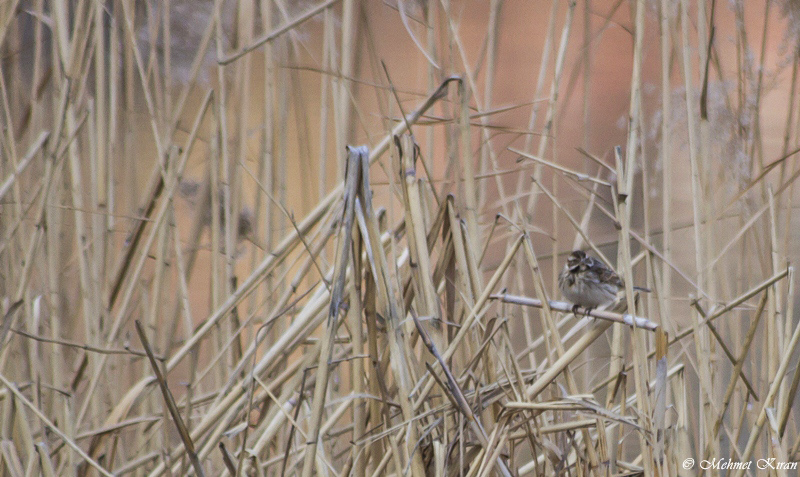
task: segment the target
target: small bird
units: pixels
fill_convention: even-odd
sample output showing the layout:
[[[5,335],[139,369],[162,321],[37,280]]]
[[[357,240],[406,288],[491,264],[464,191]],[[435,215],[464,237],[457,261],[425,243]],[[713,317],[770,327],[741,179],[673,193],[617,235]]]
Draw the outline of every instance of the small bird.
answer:
[[[624,282],[616,273],[599,260],[580,250],[574,250],[570,255],[559,277],[559,289],[567,300],[574,304],[573,312],[577,312],[578,306],[590,310],[610,303],[615,300],[619,291],[624,288]],[[633,287],[639,290],[650,291],[639,287]]]

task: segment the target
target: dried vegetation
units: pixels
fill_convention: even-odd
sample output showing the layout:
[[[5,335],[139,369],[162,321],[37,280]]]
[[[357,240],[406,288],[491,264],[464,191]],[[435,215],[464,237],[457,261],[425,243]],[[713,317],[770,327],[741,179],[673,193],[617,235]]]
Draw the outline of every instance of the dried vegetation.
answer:
[[[685,458],[800,460],[796,395],[800,376],[793,262],[798,256],[796,178],[800,176],[796,33],[774,2],[671,1],[322,1],[16,1],[0,2],[0,299],[0,475],[304,475],[690,475]],[[590,249],[627,279],[654,290],[641,296],[628,287],[616,308],[577,316],[559,299],[555,277],[572,248]],[[622,56],[629,95],[619,147],[589,133],[612,121],[592,114],[598,65],[613,58],[599,54],[609,32],[627,35]],[[507,75],[528,86],[529,98],[510,105],[493,101]],[[521,33],[508,29],[509,13],[524,6],[548,25]],[[533,64],[499,60],[510,47],[537,49]],[[778,48],[771,32],[787,30]]]

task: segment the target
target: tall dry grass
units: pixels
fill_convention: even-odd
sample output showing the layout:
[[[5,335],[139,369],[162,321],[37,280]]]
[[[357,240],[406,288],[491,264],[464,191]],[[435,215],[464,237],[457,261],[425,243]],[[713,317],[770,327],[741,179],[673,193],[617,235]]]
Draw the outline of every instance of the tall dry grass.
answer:
[[[800,461],[796,395],[800,376],[794,268],[798,252],[796,180],[800,174],[797,80],[800,9],[796,2],[612,1],[367,2],[354,0],[199,2],[14,1],[0,3],[0,118],[0,475],[490,475],[694,475],[704,459]],[[561,302],[555,280],[568,251],[585,248],[615,268],[626,280],[654,290],[640,296],[629,286],[614,309],[573,316],[571,304]]]

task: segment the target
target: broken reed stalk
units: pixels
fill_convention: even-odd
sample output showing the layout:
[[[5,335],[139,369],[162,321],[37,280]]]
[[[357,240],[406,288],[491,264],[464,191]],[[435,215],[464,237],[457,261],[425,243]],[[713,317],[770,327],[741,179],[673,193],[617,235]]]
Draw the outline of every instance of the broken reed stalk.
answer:
[[[417,444],[417,430],[413,423],[414,409],[411,404],[411,376],[410,365],[406,354],[407,338],[403,333],[401,321],[401,308],[396,300],[388,267],[388,262],[383,247],[376,247],[367,255],[371,260],[370,266],[376,280],[378,301],[386,321],[389,349],[389,363],[398,387],[398,398],[402,416],[411,424],[407,429],[406,450],[411,457],[411,467],[412,475],[424,475],[424,467],[420,454],[414,451]],[[362,201],[359,216],[362,226],[362,233],[374,247],[381,243],[376,214],[372,204],[369,176],[369,161],[363,160],[361,164],[360,197]]]
[[[356,200],[360,190],[362,162],[368,163],[368,149],[363,148],[348,148],[347,170],[343,201],[344,205],[343,216],[339,226],[337,260],[335,266],[333,286],[330,295],[330,302],[325,331],[322,337],[321,361],[317,368],[316,382],[312,402],[313,406],[312,410],[306,449],[304,457],[303,476],[309,477],[313,474],[320,422],[327,392],[330,362],[333,351],[333,343],[338,326],[338,320],[341,309],[345,304],[344,294],[346,278],[354,228]]]

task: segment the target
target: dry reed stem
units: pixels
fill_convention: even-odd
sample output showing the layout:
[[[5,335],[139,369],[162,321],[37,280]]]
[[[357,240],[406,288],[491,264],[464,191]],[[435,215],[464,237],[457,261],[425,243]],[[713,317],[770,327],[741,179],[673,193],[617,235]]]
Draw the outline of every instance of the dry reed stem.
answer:
[[[83,459],[90,465],[96,469],[100,474],[111,477],[113,475],[105,469],[98,463],[85,453],[85,451],[72,440],[52,422],[32,403],[4,376],[0,373],[0,381],[23,405],[29,409],[53,432],[66,444],[71,448]]]
[[[137,319],[135,322],[138,335],[146,352],[157,381],[162,392],[166,406],[177,428],[196,474],[199,476],[205,476],[203,468],[197,457],[195,450],[194,445],[177,407],[173,396],[169,389],[165,379],[160,370],[159,365],[155,358],[144,330],[140,322]]]
[[[333,285],[330,295],[330,304],[327,319],[326,330],[322,337],[320,355],[323,360],[317,368],[316,382],[312,401],[313,405],[306,450],[304,456],[303,473],[304,477],[311,477],[319,435],[319,428],[327,391],[330,363],[333,351],[333,343],[338,326],[338,321],[340,310],[344,305],[344,290],[350,252],[352,247],[352,240],[355,216],[356,198],[359,193],[359,182],[367,179],[360,176],[362,161],[367,162],[368,152],[367,148],[348,148],[347,170],[343,201],[344,205],[343,216],[339,226],[338,247]]]
[[[594,310],[585,310],[585,315],[605,320],[651,331],[656,331],[660,326],[647,318],[624,314],[615,313],[610,311],[593,309]],[[496,294],[491,296],[492,299],[500,300],[506,303],[510,303],[539,308],[543,308],[544,304],[541,300],[532,298],[505,294]],[[572,312],[574,306],[570,303],[550,300],[546,303],[550,309],[566,313]]]

